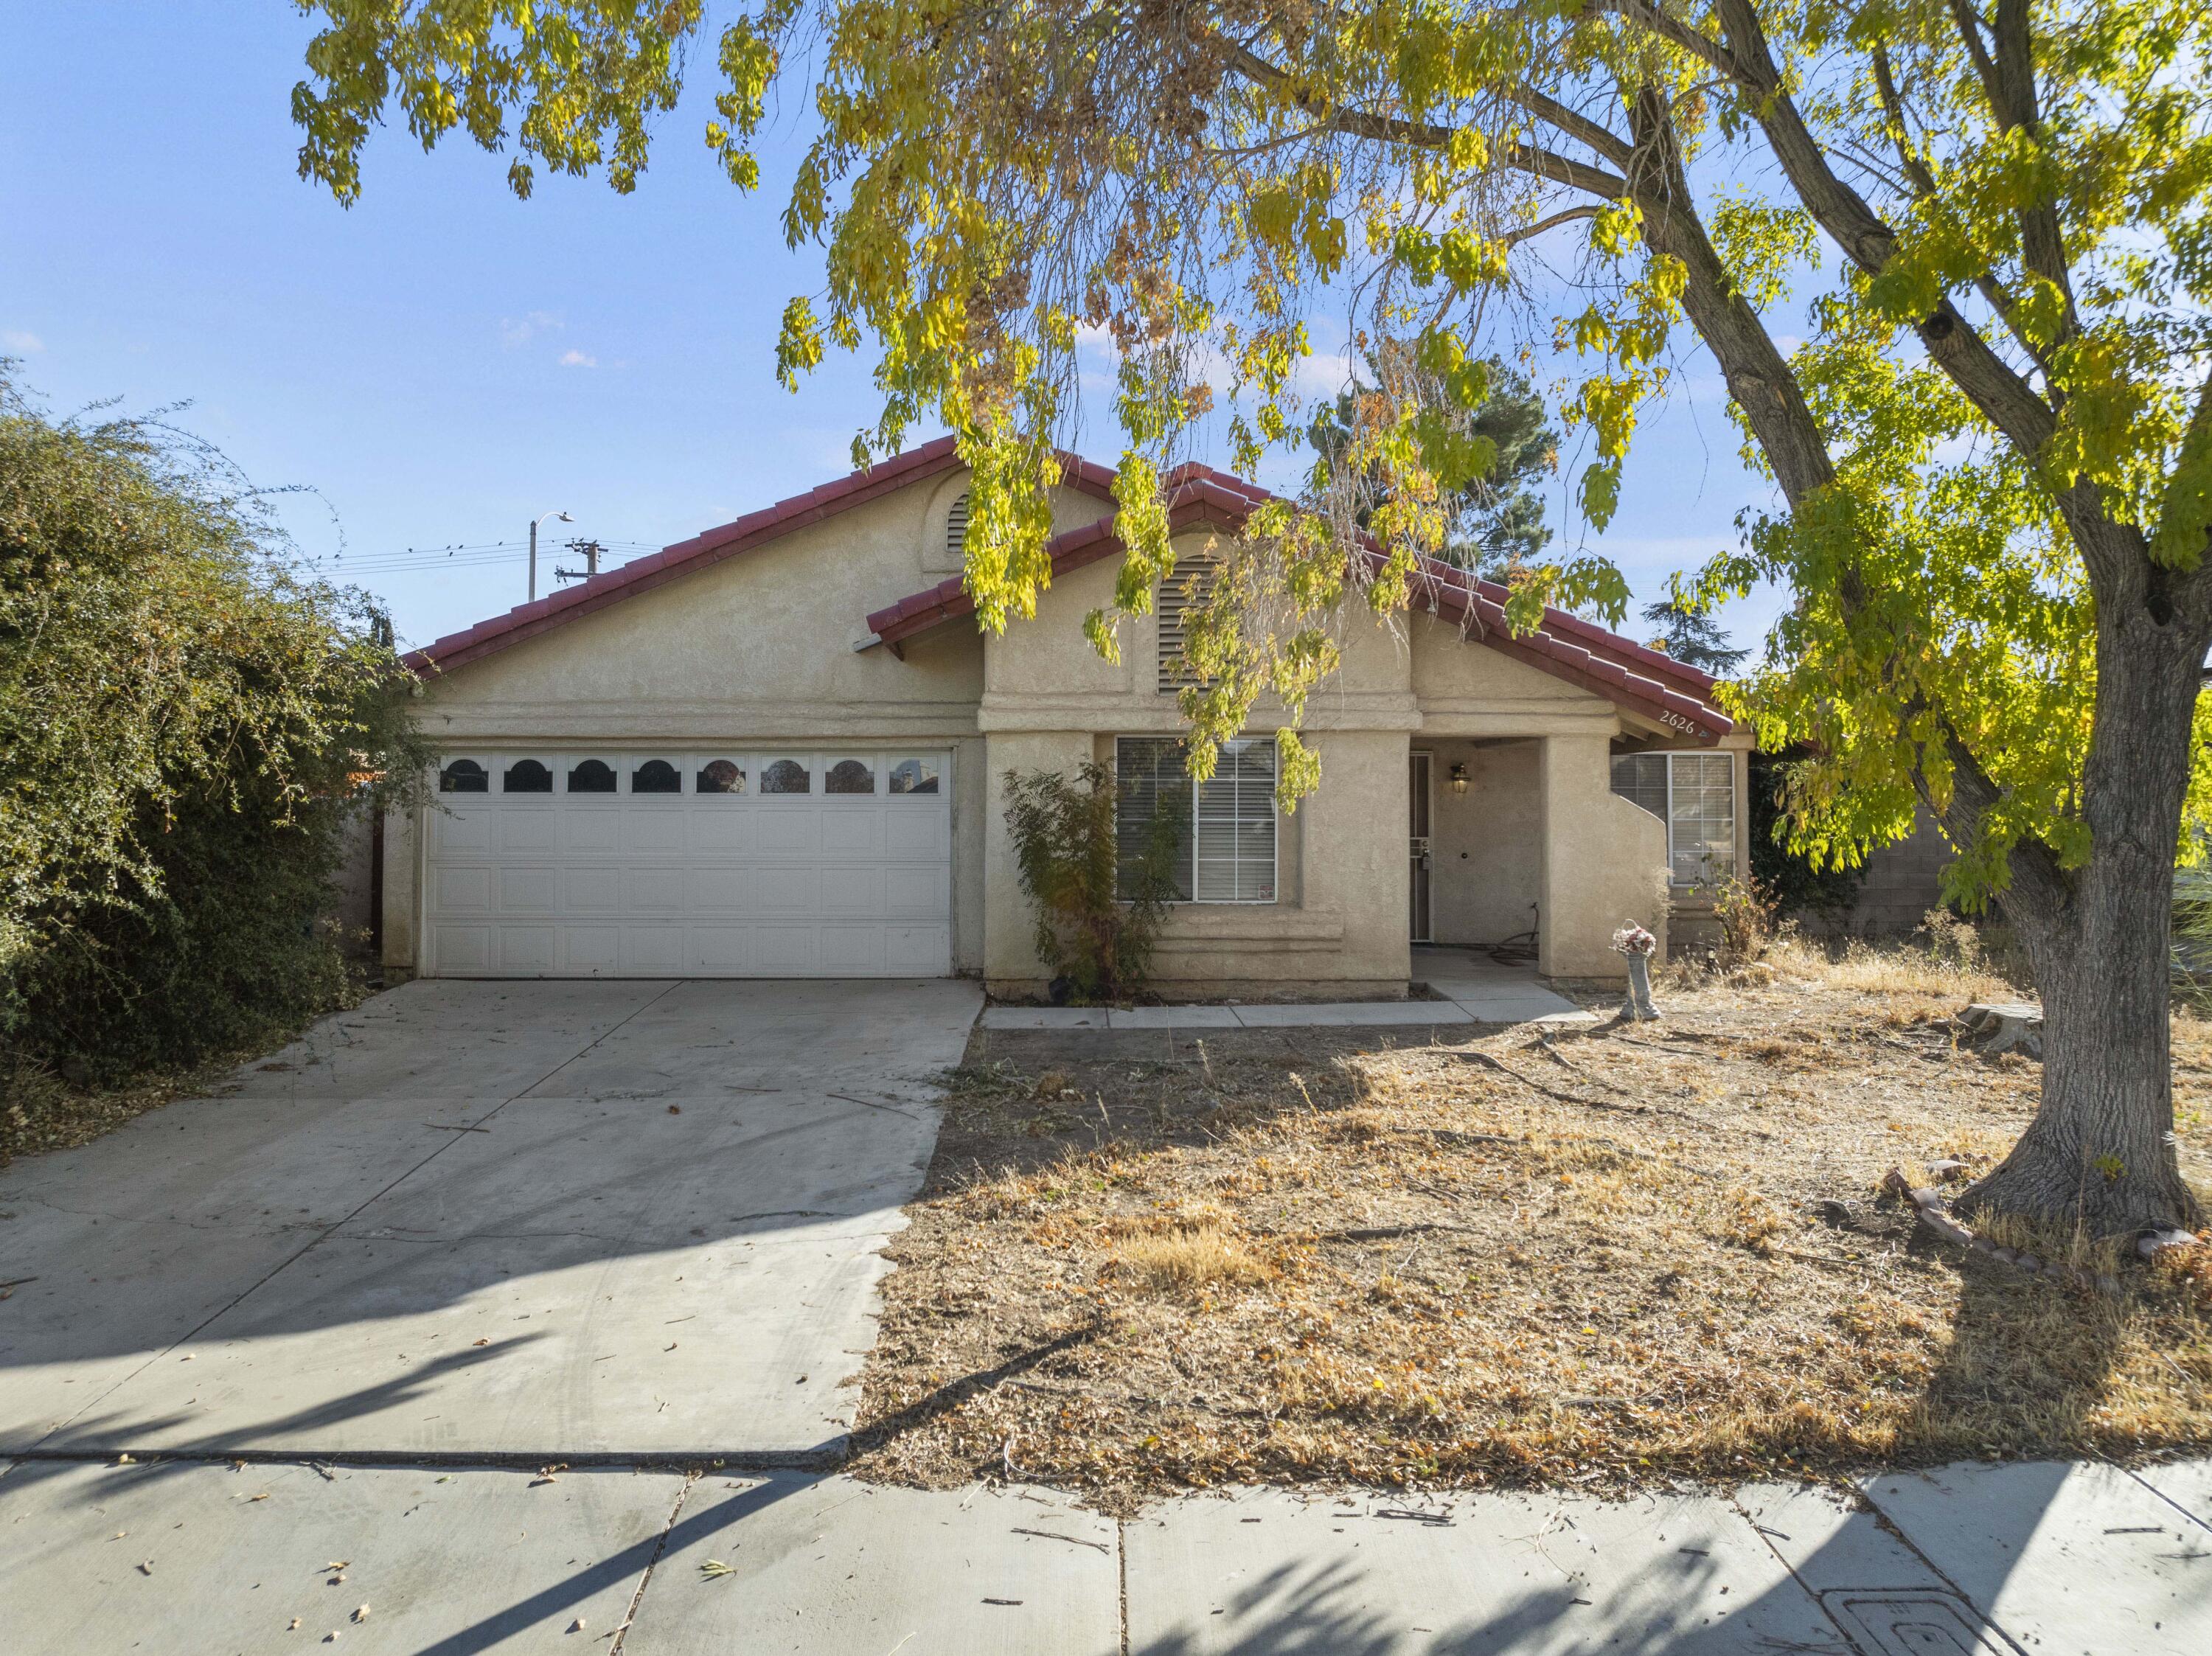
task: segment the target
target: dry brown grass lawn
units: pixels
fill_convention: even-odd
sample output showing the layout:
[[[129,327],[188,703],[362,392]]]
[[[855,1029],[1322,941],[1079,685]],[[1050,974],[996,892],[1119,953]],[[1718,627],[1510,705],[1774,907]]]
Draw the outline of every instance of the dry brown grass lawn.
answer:
[[[866,1369],[858,1469],[875,1477],[945,1484],[988,1471],[1084,1486],[1110,1505],[1167,1489],[1241,1481],[1617,1486],[1677,1477],[1728,1478],[1995,1454],[2118,1453],[2212,1441],[2212,1268],[2129,1269],[2122,1300],[2083,1295],[1928,1241],[1875,1186],[1889,1166],[1999,1156],[2033,1112],[2037,1067],[1958,1049],[1948,1020],[1967,998],[2012,992],[1912,958],[1860,956],[1833,968],[1802,952],[1782,955],[1771,985],[1671,986],[1661,1025],[1587,1032],[1352,1031],[978,1034],[957,1080],[929,1181],[892,1253],[881,1338]],[[2212,1175],[2212,1026],[2184,1014],[2175,1038],[2182,1138],[2192,1177]]]

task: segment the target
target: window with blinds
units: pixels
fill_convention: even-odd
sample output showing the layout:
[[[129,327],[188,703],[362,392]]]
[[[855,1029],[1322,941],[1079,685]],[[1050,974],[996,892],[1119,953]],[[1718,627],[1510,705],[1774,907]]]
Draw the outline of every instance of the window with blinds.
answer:
[[[1158,619],[1158,689],[1164,694],[1202,682],[1182,659],[1186,638],[1185,620],[1187,610],[1204,602],[1206,585],[1218,567],[1218,560],[1198,555],[1179,555],[1173,573],[1160,584],[1156,605]]]
[[[1183,745],[1176,737],[1121,737],[1116,743],[1117,830],[1125,878],[1130,860],[1140,852],[1164,801],[1172,796],[1188,805],[1189,840],[1176,884],[1178,901],[1271,904],[1277,901],[1277,822],[1274,805],[1275,749],[1271,737],[1242,737],[1222,745],[1214,775],[1203,784],[1194,783],[1186,772]]]
[[[1612,765],[1612,791],[1658,816],[1668,827],[1670,879],[1678,885],[1711,885],[1735,874],[1735,806],[1733,759],[1730,755],[1698,752],[1650,752],[1617,756]]]

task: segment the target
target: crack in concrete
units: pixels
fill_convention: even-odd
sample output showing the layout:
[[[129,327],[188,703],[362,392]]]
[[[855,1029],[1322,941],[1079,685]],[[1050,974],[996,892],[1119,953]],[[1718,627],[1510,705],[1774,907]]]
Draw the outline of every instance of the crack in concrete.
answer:
[[[628,1630],[633,1623],[696,1479],[696,1474],[683,1483],[651,1557],[641,1573],[623,1619],[614,1631],[607,1656],[620,1656],[624,1647]]]

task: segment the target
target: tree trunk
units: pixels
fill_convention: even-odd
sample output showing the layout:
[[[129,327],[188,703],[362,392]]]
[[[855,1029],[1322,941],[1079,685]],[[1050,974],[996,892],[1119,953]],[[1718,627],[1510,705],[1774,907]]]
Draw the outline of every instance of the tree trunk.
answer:
[[[2172,870],[2192,755],[2192,719],[2204,646],[2200,627],[2185,624],[2169,607],[2138,601],[2100,605],[2098,699],[2081,797],[2093,838],[2088,863],[2068,875],[2018,884],[2004,901],[2028,945],[2045,1010],[2042,1095],[2038,1115],[2005,1161],[1962,1197],[1965,1211],[2011,1213],[2100,1238],[2160,1227],[2198,1228],[2205,1214],[2178,1169],[2171,1089],[2169,943]]]

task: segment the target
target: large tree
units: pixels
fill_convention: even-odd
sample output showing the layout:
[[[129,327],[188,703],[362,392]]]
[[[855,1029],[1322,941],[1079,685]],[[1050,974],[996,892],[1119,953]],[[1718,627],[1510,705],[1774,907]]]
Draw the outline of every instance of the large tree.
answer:
[[[2198,679],[2212,632],[2212,375],[2208,375],[2212,20],[2186,0],[771,0],[719,31],[720,110],[706,139],[744,186],[781,64],[805,64],[817,124],[783,219],[789,238],[823,245],[825,285],[787,311],[781,367],[793,376],[832,346],[877,342],[884,415],[864,450],[933,416],[954,428],[976,473],[967,577],[987,627],[1030,612],[1043,582],[1053,433],[1069,418],[1080,335],[1102,330],[1119,348],[1124,567],[1114,610],[1090,621],[1102,650],[1171,562],[1158,482],[1193,420],[1226,397],[1240,465],[1302,434],[1292,380],[1313,307],[1348,295],[1464,408],[1480,403],[1492,333],[1513,326],[1580,355],[1565,411],[1590,452],[1579,502],[1594,525],[1612,517],[1638,411],[1702,345],[1775,502],[1705,575],[1703,597],[1771,579],[1794,598],[1740,697],[1766,743],[1812,744],[1790,801],[1798,842],[1829,856],[1904,833],[1923,799],[1958,846],[1954,895],[2002,900],[2032,953],[2047,1014],[2042,1107],[1971,1204],[2118,1232],[2202,1216],[2175,1162],[2167,1049],[2168,887],[2184,817],[2203,797]],[[519,190],[536,162],[629,185],[703,19],[699,0],[301,0],[325,17],[295,99],[305,173],[350,199],[366,134],[393,102],[426,145],[458,125],[496,148],[514,115]],[[1407,603],[1449,523],[1444,502],[1491,458],[1459,421],[1383,398],[1342,459],[1255,522],[1191,634],[1208,686],[1185,699],[1202,751],[1271,690],[1296,714],[1336,660],[1332,634],[1355,586],[1381,610]],[[1546,598],[1623,612],[1619,573],[1585,552],[1536,570],[1508,613],[1525,627]],[[1292,731],[1283,737],[1286,789],[1312,786],[1316,769]],[[1786,351],[1784,294],[1799,283],[1813,337]],[[1346,555],[1361,521],[1381,552]]]

